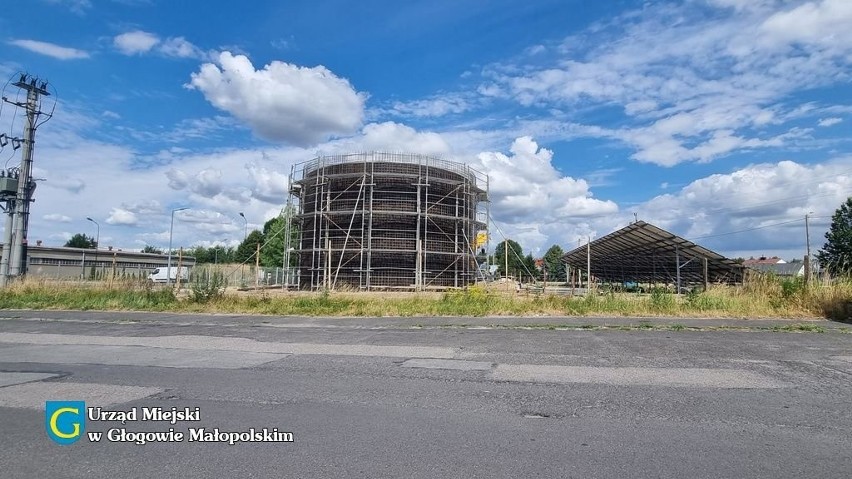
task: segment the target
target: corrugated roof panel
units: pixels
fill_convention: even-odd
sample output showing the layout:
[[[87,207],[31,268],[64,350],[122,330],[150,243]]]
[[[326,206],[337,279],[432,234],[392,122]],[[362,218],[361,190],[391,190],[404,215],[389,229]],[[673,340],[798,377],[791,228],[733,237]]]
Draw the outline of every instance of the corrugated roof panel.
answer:
[[[704,282],[704,259],[707,259],[707,275],[710,282],[734,283],[742,281],[743,267],[734,261],[683,238],[643,221],[638,221],[594,241],[590,243],[591,270],[592,276],[607,282],[620,282],[635,281],[665,283],[674,282],[677,276],[679,258],[681,284]],[[583,245],[565,254],[562,259],[571,266],[585,270],[587,259],[587,247]]]

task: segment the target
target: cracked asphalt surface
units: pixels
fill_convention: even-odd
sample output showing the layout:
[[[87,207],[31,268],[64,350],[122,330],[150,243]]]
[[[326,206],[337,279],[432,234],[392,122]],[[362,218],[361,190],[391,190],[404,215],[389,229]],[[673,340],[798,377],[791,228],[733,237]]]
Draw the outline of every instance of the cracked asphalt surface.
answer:
[[[2,477],[412,477],[733,477],[847,477],[852,465],[852,413],[852,338],[848,325],[818,320],[805,323],[824,332],[782,332],[769,329],[799,324],[803,321],[609,318],[319,318],[107,312],[0,311],[0,467]],[[201,408],[200,422],[85,422],[87,432],[124,428],[134,432],[205,427],[231,431],[273,427],[293,433],[293,443],[154,442],[143,445],[84,438],[66,447],[51,442],[45,431],[45,400],[85,400],[87,406],[126,411],[141,407]],[[600,330],[600,326],[675,324],[707,330]]]

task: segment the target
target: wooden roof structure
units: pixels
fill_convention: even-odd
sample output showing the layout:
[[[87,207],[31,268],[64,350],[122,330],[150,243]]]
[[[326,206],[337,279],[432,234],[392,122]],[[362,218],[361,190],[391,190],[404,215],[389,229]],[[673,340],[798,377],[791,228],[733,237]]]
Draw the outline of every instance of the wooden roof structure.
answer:
[[[676,235],[643,221],[637,221],[619,230],[591,242],[588,246],[588,254],[591,260],[591,276],[606,282],[619,282],[676,283],[679,275],[681,285],[703,283],[742,283],[744,267],[733,260]],[[587,270],[587,244],[565,254],[561,260],[574,268]]]

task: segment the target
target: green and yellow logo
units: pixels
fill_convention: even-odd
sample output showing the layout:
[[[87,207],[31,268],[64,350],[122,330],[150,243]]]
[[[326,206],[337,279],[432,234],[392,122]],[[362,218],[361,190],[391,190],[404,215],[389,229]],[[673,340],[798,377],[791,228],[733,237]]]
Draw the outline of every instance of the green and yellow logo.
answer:
[[[80,439],[84,433],[85,427],[86,406],[84,401],[46,401],[45,408],[45,424],[47,435],[55,442],[62,445],[68,445],[73,443]]]

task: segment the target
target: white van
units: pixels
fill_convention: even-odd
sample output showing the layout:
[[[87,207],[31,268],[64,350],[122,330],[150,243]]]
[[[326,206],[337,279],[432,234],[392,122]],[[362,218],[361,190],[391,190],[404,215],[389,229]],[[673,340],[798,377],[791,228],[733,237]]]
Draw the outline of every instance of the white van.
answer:
[[[148,276],[148,281],[156,283],[167,283],[170,275],[171,282],[176,282],[179,274],[181,282],[184,282],[188,280],[188,267],[161,267],[153,270]]]

